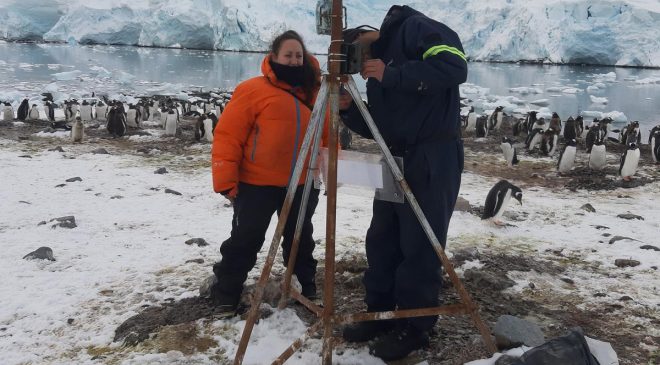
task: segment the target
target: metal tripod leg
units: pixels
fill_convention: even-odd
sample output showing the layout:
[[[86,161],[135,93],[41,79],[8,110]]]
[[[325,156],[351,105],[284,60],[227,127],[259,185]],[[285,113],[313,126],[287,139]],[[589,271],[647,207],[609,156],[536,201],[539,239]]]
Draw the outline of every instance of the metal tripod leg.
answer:
[[[267,283],[290,211],[300,177],[302,173],[312,140],[315,134],[316,128],[322,128],[325,114],[324,111],[328,93],[328,85],[324,77],[321,85],[320,90],[313,109],[308,126],[292,176],[289,183],[287,192],[279,218],[278,222],[261,275],[257,284],[250,310],[247,317],[246,322],[238,348],[234,360],[234,365],[241,365],[255,323],[259,313],[259,307],[263,299],[264,288]]]
[[[470,315],[475,325],[482,336],[484,342],[489,351],[495,352],[496,348],[490,336],[490,332],[487,327],[481,319],[477,308],[473,303],[469,295],[454,270],[453,266],[447,257],[445,253],[416,199],[394,159],[367,108],[361,101],[361,96],[353,78],[349,76],[347,80],[348,90],[359,109],[373,136],[380,148],[396,180],[400,185],[407,199],[424,230],[460,297],[463,304],[474,309]]]

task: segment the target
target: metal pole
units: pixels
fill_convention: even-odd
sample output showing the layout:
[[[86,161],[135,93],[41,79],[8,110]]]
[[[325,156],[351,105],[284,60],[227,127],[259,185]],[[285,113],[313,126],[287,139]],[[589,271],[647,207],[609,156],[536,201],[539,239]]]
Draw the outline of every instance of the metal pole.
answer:
[[[303,194],[297,218],[295,231],[289,255],[289,259],[287,265],[282,290],[282,294],[277,308],[284,309],[290,293],[292,275],[295,267],[303,224],[306,214],[309,196],[313,182],[313,172],[317,171],[317,159],[322,135],[324,128],[324,123],[320,122],[320,127],[317,128],[312,146],[310,161],[308,171],[305,182]],[[325,102],[319,115],[325,119],[326,104]],[[326,77],[324,76],[321,83],[325,83]],[[317,98],[321,97],[319,94]]]
[[[341,50],[343,21],[342,12],[343,7],[342,0],[333,0],[331,30],[331,42],[328,60],[329,66],[330,94],[329,98],[330,106],[330,122],[328,143],[329,155],[328,161],[327,202],[326,234],[325,271],[324,289],[324,310],[322,319],[324,328],[323,339],[322,365],[332,365],[333,329],[332,317],[334,313],[334,290],[335,256],[336,214],[337,190],[338,131],[339,119],[339,87],[341,79],[340,64],[342,59]]]
[[[247,317],[245,326],[234,361],[234,365],[241,365],[255,323],[259,314],[259,307],[262,301],[264,289],[267,283],[290,211],[300,177],[304,167],[306,159],[316,128],[323,128],[324,114],[320,114],[327,99],[327,83],[323,82],[319,91],[319,95],[315,103],[310,120],[291,179],[288,186],[287,194],[284,201],[278,222],[264,266],[255,291],[250,310]]]
[[[444,251],[416,199],[394,159],[376,125],[365,105],[361,102],[361,98],[356,84],[352,77],[348,77],[348,90],[359,109],[373,136],[382,151],[391,170],[396,180],[400,185],[407,199],[424,230],[460,297],[462,302],[470,307],[474,306],[469,294],[466,290],[455,272]],[[480,332],[487,347],[490,351],[495,352],[496,347],[490,336],[490,332],[481,319],[476,309],[471,315],[474,323]]]

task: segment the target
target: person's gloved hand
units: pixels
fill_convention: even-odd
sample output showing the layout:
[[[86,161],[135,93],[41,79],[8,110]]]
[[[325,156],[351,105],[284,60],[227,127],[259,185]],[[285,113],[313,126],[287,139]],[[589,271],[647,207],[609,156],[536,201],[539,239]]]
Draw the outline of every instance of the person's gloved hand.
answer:
[[[378,59],[370,59],[363,62],[362,67],[361,76],[365,79],[370,78],[374,78],[381,82],[382,82],[385,69],[386,66],[382,60]]]

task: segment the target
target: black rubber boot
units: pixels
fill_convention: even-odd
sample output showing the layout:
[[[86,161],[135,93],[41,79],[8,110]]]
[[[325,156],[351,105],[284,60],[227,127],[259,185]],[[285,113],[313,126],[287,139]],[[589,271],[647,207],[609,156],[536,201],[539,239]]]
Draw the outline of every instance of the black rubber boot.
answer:
[[[216,283],[211,286],[210,293],[210,297],[215,308],[213,312],[217,314],[219,313],[223,314],[232,315],[236,313],[238,308],[238,305],[240,301],[240,295],[229,295],[220,291]]]
[[[380,320],[376,321],[365,321],[347,325],[343,330],[343,338],[348,342],[363,342],[371,340],[386,333],[394,328],[395,323],[391,320]]]
[[[383,336],[370,346],[370,353],[380,358],[385,361],[389,361],[401,359],[407,356],[413,351],[429,346],[429,337],[427,331],[421,331],[409,325],[407,325],[401,329],[398,328]]]

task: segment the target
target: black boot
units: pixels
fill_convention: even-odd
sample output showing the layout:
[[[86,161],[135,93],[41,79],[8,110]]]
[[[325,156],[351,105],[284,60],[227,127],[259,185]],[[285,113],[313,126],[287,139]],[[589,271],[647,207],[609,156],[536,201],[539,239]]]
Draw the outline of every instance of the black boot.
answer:
[[[429,346],[429,337],[427,332],[415,328],[409,325],[407,325],[400,329],[399,328],[378,339],[374,344],[370,345],[370,353],[380,358],[385,361],[389,361],[401,359],[407,356],[413,351]]]
[[[219,314],[223,314],[232,315],[236,314],[240,300],[240,295],[230,295],[219,290],[219,289],[216,283],[211,286],[210,293],[210,297],[215,308],[213,313]]]
[[[315,284],[309,284],[305,285],[302,285],[302,289],[301,294],[305,297],[311,301],[316,301],[314,300],[318,299],[317,293],[317,289]]]
[[[391,320],[380,320],[376,321],[365,321],[347,325],[343,330],[342,338],[348,342],[363,342],[371,340],[386,333],[394,328],[394,322]]]

